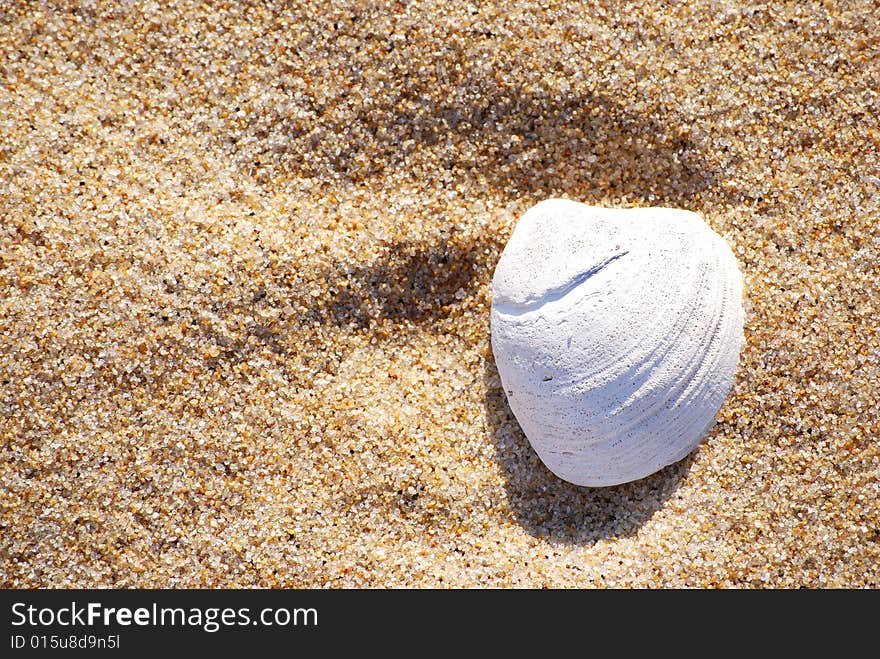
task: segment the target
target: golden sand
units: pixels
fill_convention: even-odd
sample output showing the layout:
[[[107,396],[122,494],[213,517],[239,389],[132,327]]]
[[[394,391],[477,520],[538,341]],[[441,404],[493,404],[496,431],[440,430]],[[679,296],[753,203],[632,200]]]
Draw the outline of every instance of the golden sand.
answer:
[[[741,2],[232,2],[0,2],[0,585],[8,587],[801,587],[880,587],[880,285],[880,5],[875,1]],[[496,261],[517,219],[531,205],[551,195],[616,207],[667,205],[698,211],[732,246],[744,273],[747,299],[746,341],[735,384],[710,435],[689,458],[643,480],[611,488],[582,488],[560,481],[538,461],[507,406],[489,347],[490,282]]]

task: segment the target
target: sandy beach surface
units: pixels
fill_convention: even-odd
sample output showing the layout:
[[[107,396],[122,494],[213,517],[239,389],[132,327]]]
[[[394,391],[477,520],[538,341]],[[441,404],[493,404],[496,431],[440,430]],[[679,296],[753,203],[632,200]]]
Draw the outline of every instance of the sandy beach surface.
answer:
[[[7,587],[571,587],[868,588],[880,586],[880,7],[877,1],[681,2],[33,2],[0,0],[0,585]],[[746,341],[733,387],[709,436],[689,457],[643,480],[609,488],[580,488],[557,479],[541,464],[509,410],[488,342],[492,271],[516,221],[533,204],[550,196],[616,207],[664,205],[697,211],[732,247],[745,277]]]

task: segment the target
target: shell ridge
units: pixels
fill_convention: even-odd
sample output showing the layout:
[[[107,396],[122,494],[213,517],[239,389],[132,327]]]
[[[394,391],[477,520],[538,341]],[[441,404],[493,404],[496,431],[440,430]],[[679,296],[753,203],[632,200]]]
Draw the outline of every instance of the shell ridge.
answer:
[[[686,412],[693,397],[702,393],[711,382],[706,382],[706,377],[696,378],[708,361],[714,366],[716,361],[715,357],[723,352],[713,349],[721,337],[725,317],[723,304],[717,302],[710,322],[705,325],[712,328],[712,332],[705,332],[705,337],[700,344],[701,350],[694,351],[691,358],[684,366],[676,384],[667,392],[666,396],[656,401],[637,422],[656,414],[674,400],[671,410],[680,410],[667,421],[667,431],[670,436],[683,437],[689,434],[678,429],[682,424],[687,425],[689,421]],[[704,267],[701,281],[706,279],[708,267]],[[716,268],[716,274],[720,276],[720,271]]]

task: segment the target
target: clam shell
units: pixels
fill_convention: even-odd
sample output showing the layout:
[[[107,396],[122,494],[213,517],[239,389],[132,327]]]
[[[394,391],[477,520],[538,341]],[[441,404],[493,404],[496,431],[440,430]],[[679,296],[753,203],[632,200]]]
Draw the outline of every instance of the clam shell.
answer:
[[[694,212],[668,208],[609,209],[561,199],[548,199],[530,208],[517,224],[494,272],[491,312],[491,346],[509,405],[535,451],[553,474],[578,485],[605,486],[637,480],[685,457],[705,436],[730,389],[743,342],[742,278],[732,249]]]

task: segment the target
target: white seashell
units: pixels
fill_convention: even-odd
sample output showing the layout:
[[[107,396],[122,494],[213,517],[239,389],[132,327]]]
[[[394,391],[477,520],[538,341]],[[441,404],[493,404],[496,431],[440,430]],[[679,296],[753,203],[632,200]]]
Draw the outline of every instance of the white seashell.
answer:
[[[667,208],[611,209],[551,198],[534,206],[519,220],[494,272],[491,317],[491,344],[508,403],[535,451],[551,471],[563,479],[579,485],[606,486],[640,479],[685,457],[705,437],[731,387],[743,340],[742,276],[729,245],[694,212]]]

